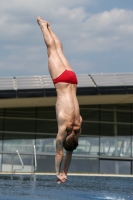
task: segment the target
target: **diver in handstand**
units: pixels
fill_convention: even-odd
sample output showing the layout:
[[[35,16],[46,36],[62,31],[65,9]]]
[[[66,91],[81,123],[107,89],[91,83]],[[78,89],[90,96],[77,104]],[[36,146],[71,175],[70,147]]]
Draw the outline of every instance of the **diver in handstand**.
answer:
[[[48,67],[49,71],[57,92],[56,110],[56,114],[58,125],[58,133],[56,139],[56,146],[55,167],[57,179],[57,183],[65,182],[67,180],[67,176],[68,170],[70,164],[73,151],[78,145],[78,137],[79,137],[81,133],[81,128],[82,118],[80,115],[79,106],[76,95],[77,82],[78,84],[77,78],[75,74],[63,53],[63,48],[61,43],[57,36],[53,33],[48,22],[43,20],[39,17],[38,16],[37,21],[42,31],[45,43],[47,48],[48,58]],[[66,153],[63,170],[61,174],[61,165],[63,157],[63,148],[65,148],[66,152]]]

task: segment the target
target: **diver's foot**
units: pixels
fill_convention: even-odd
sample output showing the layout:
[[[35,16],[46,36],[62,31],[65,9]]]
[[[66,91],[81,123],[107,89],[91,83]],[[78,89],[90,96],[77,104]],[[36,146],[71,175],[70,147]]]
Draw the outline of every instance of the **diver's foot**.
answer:
[[[50,23],[48,21],[48,25],[47,26],[49,30],[50,28]]]
[[[40,16],[38,16],[37,20],[37,24],[38,23],[40,27],[47,26],[47,27],[51,25],[47,22],[48,21],[42,20]]]

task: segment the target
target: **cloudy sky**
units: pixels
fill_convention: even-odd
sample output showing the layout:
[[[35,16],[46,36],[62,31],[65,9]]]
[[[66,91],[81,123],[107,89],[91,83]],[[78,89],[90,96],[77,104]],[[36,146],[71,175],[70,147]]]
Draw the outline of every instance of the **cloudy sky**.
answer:
[[[25,0],[0,0],[0,76],[27,76],[48,74],[47,65],[47,56],[46,49],[40,29],[36,22],[36,19],[38,15],[49,21],[53,30],[61,40],[63,44],[65,54],[75,72],[79,74],[92,73],[110,73],[133,72],[133,0],[71,0]]]

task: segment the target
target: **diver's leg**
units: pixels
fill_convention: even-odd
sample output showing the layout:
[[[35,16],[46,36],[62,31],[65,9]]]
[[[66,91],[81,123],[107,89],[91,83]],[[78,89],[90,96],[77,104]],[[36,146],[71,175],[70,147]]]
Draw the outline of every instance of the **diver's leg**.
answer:
[[[64,65],[67,70],[72,70],[72,69],[70,65],[63,52],[63,47],[61,41],[59,39],[51,29],[49,23],[48,25],[48,29],[49,29],[52,36],[55,42],[57,53],[58,51],[58,54],[62,61]]]
[[[42,31],[44,38],[45,44],[46,42],[48,57],[48,65],[49,71],[51,75],[52,79],[57,78],[65,69],[65,67],[60,57],[59,56],[57,51],[56,48],[55,42],[48,28],[48,22],[43,20],[39,17],[38,16],[37,21]]]

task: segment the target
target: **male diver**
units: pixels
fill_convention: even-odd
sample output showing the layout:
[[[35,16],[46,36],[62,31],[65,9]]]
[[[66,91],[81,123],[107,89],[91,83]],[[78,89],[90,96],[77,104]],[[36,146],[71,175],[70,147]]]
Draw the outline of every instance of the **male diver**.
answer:
[[[57,36],[53,33],[48,22],[43,20],[39,17],[38,16],[37,21],[42,31],[45,43],[47,48],[48,58],[48,69],[56,89],[57,93],[56,109],[56,113],[58,125],[58,133],[56,139],[56,146],[55,167],[58,185],[59,183],[67,181],[67,177],[68,169],[70,164],[73,151],[78,145],[78,137],[80,136],[81,132],[81,127],[82,119],[80,115],[79,105],[77,99],[76,95],[77,83],[78,83],[76,75],[72,69],[66,58],[63,53],[63,48],[61,43]],[[60,170],[63,157],[63,148],[65,148],[66,152],[65,160],[64,161],[64,165],[62,174]]]

